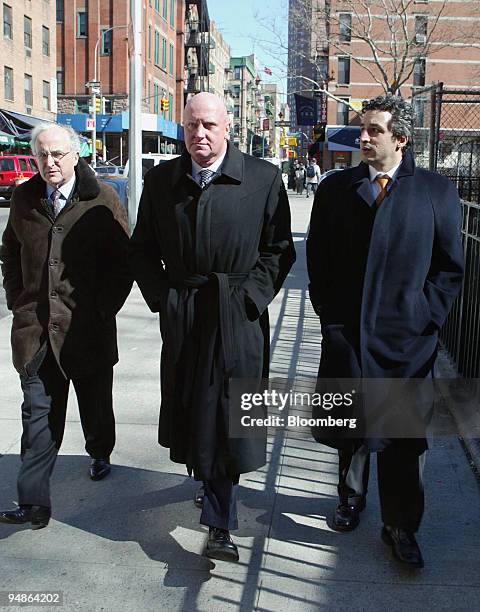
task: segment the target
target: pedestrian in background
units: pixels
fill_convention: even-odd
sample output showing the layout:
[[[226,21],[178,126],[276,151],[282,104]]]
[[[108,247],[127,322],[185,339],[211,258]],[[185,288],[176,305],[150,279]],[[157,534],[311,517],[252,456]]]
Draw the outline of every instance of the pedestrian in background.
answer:
[[[295,174],[296,192],[298,195],[302,195],[304,189],[306,176],[304,164],[300,163],[296,166]]]
[[[19,373],[24,397],[22,408],[21,466],[18,476],[18,509],[0,512],[0,522],[20,524],[30,522],[34,528],[46,527],[51,515],[50,478],[63,437],[70,379],[75,387],[87,451],[92,458],[89,473],[92,480],[100,480],[110,472],[110,457],[115,441],[115,425],[112,401],[113,366],[118,360],[115,317],[128,295],[132,283],[128,265],[128,223],[125,211],[112,188],[98,182],[88,165],[79,157],[80,143],[77,134],[69,127],[49,123],[37,125],[32,132],[31,148],[38,161],[39,173],[15,189],[11,201],[9,218],[3,236],[0,256],[8,309],[13,311],[11,340],[14,366]]]
[[[316,192],[318,185],[320,182],[321,172],[320,168],[316,162],[316,158],[311,158],[307,166],[306,171],[306,197],[308,198],[311,192],[314,196]]]

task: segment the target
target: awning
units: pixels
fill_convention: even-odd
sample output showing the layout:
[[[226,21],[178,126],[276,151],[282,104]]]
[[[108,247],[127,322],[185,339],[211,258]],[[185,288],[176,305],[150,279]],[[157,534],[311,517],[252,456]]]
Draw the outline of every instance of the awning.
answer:
[[[359,126],[327,126],[326,134],[327,136],[328,150],[333,151],[360,151],[360,130]]]
[[[42,123],[54,123],[42,118],[35,117],[30,115],[0,109],[0,129],[13,136],[23,138],[27,137],[28,138],[30,133],[33,128]]]

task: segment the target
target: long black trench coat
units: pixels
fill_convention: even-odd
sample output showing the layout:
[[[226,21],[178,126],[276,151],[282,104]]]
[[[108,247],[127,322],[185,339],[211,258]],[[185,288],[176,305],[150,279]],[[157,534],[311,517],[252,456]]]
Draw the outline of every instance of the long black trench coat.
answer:
[[[295,258],[290,226],[290,212],[280,170],[269,163],[244,154],[229,144],[222,168],[203,191],[191,176],[191,157],[187,154],[154,168],[146,174],[137,222],[130,244],[130,258],[135,278],[150,309],[159,313],[162,339],[159,444],[169,448],[172,461],[186,464],[197,479],[209,479],[225,475],[234,476],[260,468],[266,461],[266,438],[246,439],[228,438],[228,385],[230,377],[260,380],[268,375],[269,328],[267,307],[280,288]]]
[[[388,195],[377,210],[371,189],[368,165],[362,162],[359,166],[336,173],[320,184],[314,200],[307,246],[310,300],[320,318],[322,329],[322,351],[319,378],[401,378],[424,377],[432,367],[438,343],[438,332],[443,324],[460,289],[463,275],[463,251],[461,241],[461,209],[457,190],[447,178],[415,166],[411,152],[407,151]]]

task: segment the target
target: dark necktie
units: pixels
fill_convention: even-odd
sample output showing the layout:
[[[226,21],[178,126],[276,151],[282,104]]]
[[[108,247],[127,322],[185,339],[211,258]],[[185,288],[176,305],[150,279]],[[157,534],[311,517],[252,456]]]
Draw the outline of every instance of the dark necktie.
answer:
[[[388,187],[391,180],[391,178],[387,175],[382,176],[378,175],[375,179],[381,190],[377,197],[375,201],[377,208],[382,202],[386,196],[388,191]]]
[[[208,185],[212,177],[215,173],[215,172],[208,169],[204,169],[199,172],[200,182],[200,187],[203,189]]]
[[[61,194],[60,190],[56,189],[51,193],[50,199],[52,211],[53,213],[54,218],[56,218],[62,209],[63,207],[60,198],[61,198]]]

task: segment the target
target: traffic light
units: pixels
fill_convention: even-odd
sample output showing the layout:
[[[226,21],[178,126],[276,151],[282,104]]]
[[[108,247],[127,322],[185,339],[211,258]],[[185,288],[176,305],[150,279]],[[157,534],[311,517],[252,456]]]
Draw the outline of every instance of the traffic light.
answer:
[[[162,112],[168,112],[169,110],[169,100],[166,98],[161,98],[160,104],[160,108]]]
[[[95,112],[98,114],[100,114],[102,110],[102,98],[100,97],[95,97]]]

